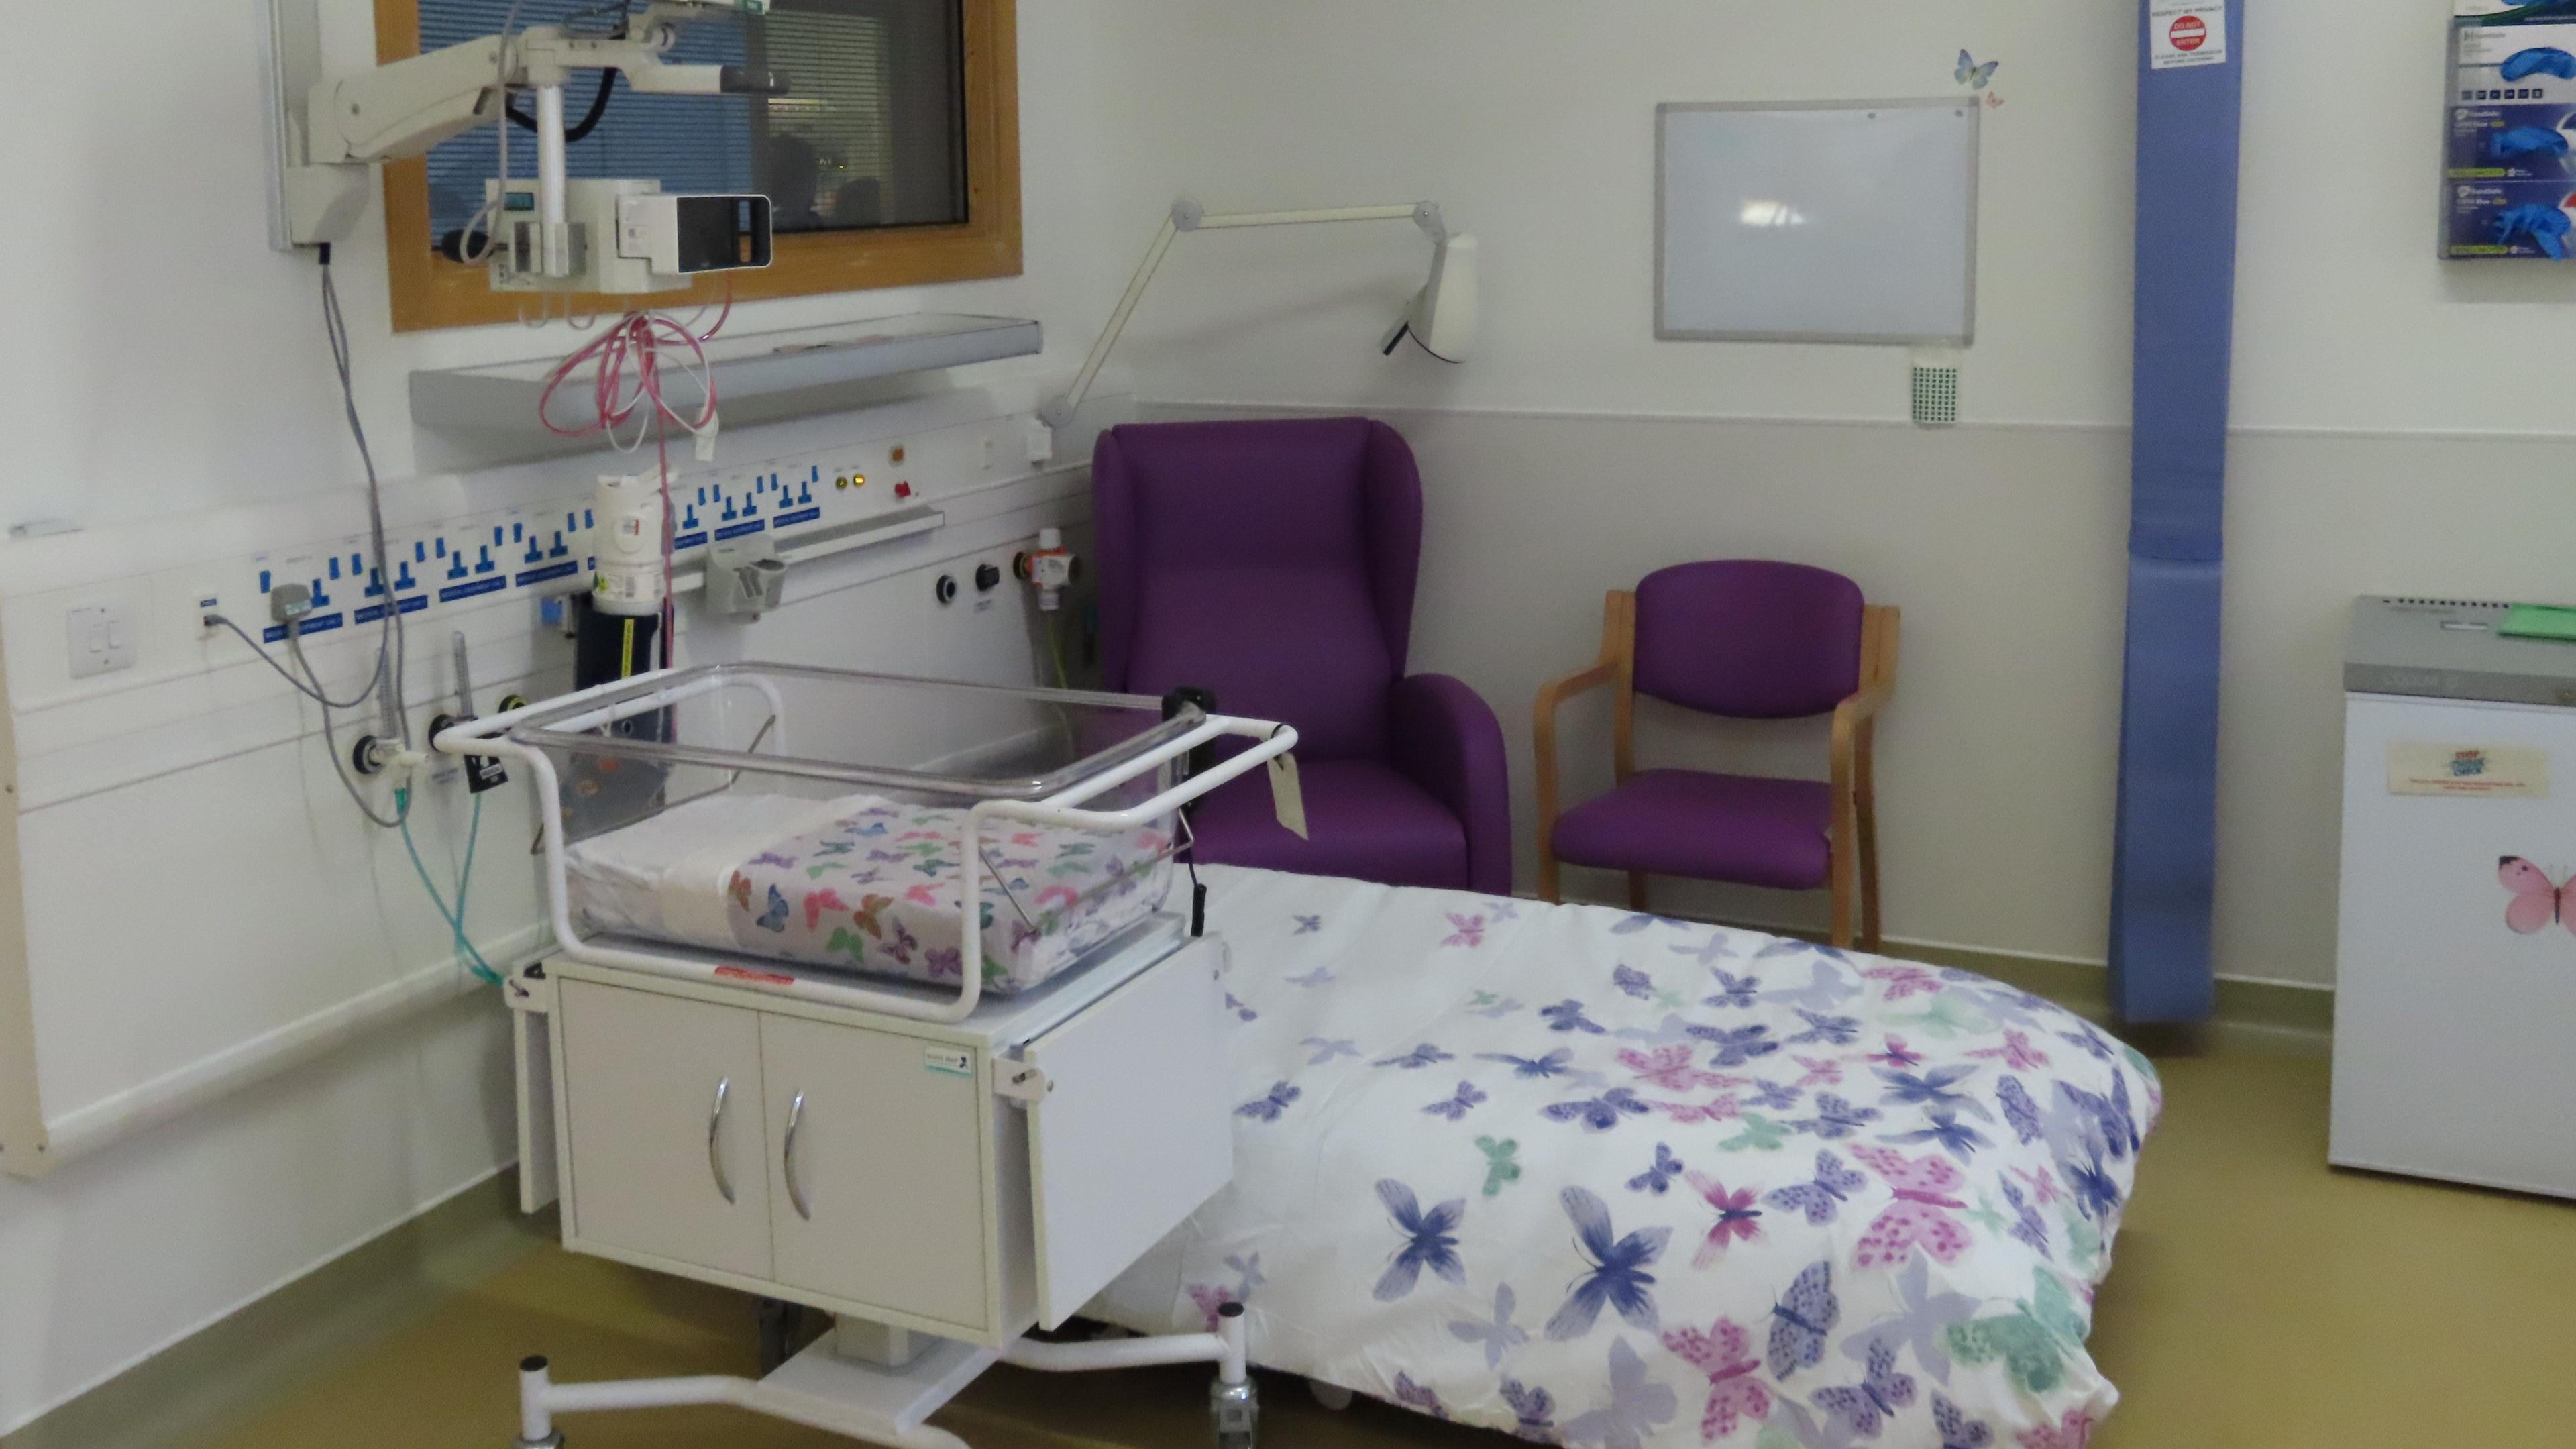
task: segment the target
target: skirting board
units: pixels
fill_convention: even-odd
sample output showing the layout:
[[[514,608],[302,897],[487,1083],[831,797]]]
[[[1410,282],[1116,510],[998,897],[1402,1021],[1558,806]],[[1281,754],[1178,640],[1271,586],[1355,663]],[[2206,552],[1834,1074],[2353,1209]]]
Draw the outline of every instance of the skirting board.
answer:
[[[364,1355],[393,1333],[557,1237],[553,1213],[523,1218],[518,1211],[517,1169],[511,1166],[336,1257],[4,1437],[7,1449],[172,1449],[202,1443],[295,1387]]]

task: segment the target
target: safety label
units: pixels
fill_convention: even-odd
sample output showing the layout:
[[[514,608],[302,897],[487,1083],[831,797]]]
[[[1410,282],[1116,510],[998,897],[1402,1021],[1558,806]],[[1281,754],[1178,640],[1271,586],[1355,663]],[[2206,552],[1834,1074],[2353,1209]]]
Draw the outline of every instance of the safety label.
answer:
[[[2148,25],[2151,69],[2159,70],[2224,64],[2228,58],[2227,5],[2206,0],[2150,0]]]
[[[2546,750],[2474,743],[2401,741],[2389,745],[2387,763],[2389,792],[2398,795],[2459,796],[2491,798],[2546,798],[2550,792],[2550,761]]]

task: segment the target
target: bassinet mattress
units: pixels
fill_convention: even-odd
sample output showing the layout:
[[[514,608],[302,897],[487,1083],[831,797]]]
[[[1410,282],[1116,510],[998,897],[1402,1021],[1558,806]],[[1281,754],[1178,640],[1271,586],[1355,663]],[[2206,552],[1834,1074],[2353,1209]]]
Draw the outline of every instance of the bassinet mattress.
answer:
[[[1203,866],[1211,924],[1230,941],[1228,1047],[1237,1095],[1235,1180],[1098,1299],[1090,1311],[1141,1332],[1200,1331],[1227,1300],[1245,1303],[1256,1361],[1528,1440],[1619,1449],[1848,1449],[2079,1449],[2118,1399],[2083,1347],[2141,1144],[2161,1105],[2157,1075],[2136,1053],[2057,1005],[1971,974],[1612,910]]]
[[[863,793],[828,801],[728,792],[689,801],[642,822],[579,842],[565,852],[572,910],[591,928],[608,933],[935,983],[959,980],[962,809],[913,805]],[[997,822],[984,839],[982,988],[1003,995],[1035,987],[1159,907],[1170,882],[1169,836],[1152,828],[1113,833]]]

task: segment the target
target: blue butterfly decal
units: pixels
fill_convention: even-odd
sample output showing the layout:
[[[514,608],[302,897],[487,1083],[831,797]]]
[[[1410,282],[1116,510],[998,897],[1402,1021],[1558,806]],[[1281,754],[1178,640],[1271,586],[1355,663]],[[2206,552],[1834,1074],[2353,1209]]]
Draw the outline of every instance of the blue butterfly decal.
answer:
[[[1601,1406],[1574,1417],[1562,1427],[1560,1438],[1569,1445],[1598,1445],[1605,1449],[1637,1449],[1657,1436],[1655,1430],[1674,1419],[1679,1400],[1674,1388],[1648,1379],[1646,1367],[1624,1337],[1613,1338],[1608,1354],[1609,1399]]]
[[[1684,1169],[1684,1164],[1666,1144],[1660,1142],[1655,1145],[1655,1160],[1644,1172],[1628,1180],[1627,1185],[1631,1191],[1649,1191],[1658,1196],[1666,1194],[1671,1184]]]
[[[1816,1116],[1791,1122],[1791,1127],[1810,1132],[1822,1140],[1841,1140],[1882,1115],[1877,1108],[1859,1107],[1836,1094],[1819,1092],[1814,1100]]]
[[[1861,1173],[1845,1166],[1836,1154],[1829,1150],[1820,1150],[1816,1155],[1814,1179],[1810,1182],[1772,1190],[1764,1199],[1773,1205],[1802,1212],[1809,1224],[1820,1226],[1834,1221],[1841,1207],[1852,1195],[1866,1186],[1867,1180]]]
[[[1616,1237],[1608,1207],[1596,1195],[1581,1187],[1567,1187],[1559,1199],[1574,1226],[1578,1247],[1591,1266],[1577,1281],[1566,1303],[1545,1324],[1546,1337],[1559,1342],[1589,1334],[1606,1305],[1632,1326],[1652,1333],[1659,1325],[1651,1289],[1656,1280],[1646,1269],[1659,1259],[1672,1230],[1664,1226],[1646,1228]]]
[[[1988,1449],[1992,1442],[1992,1433],[1988,1425],[1980,1421],[1971,1420],[1959,1407],[1936,1391],[1931,1397],[1935,1427],[1940,1439],[1940,1449]]]
[[[1529,1342],[1529,1333],[1512,1321],[1516,1307],[1516,1294],[1508,1282],[1497,1286],[1494,1301],[1494,1312],[1490,1321],[1466,1320],[1450,1322],[1449,1329],[1454,1338],[1466,1343],[1483,1345],[1488,1369],[1498,1368],[1503,1358],[1512,1350]]]
[[[1350,1039],[1328,1039],[1316,1037],[1302,1039],[1300,1045],[1314,1049],[1315,1055],[1308,1059],[1308,1066],[1320,1066],[1340,1056],[1356,1057],[1360,1054],[1354,1041]]]
[[[1424,1113],[1441,1117],[1450,1122],[1460,1122],[1470,1109],[1488,1100],[1488,1095],[1468,1082],[1461,1081],[1453,1097],[1427,1105],[1423,1109]]]
[[[1240,1105],[1235,1109],[1238,1116],[1264,1122],[1276,1122],[1287,1107],[1302,1097],[1302,1090],[1281,1079],[1273,1085],[1266,1096]]]
[[[1392,1302],[1411,1294],[1423,1270],[1454,1284],[1465,1283],[1465,1267],[1456,1252],[1458,1227],[1463,1218],[1465,1201],[1455,1198],[1425,1211],[1419,1208],[1415,1194],[1408,1186],[1390,1177],[1376,1183],[1376,1192],[1405,1241],[1394,1253],[1388,1266],[1375,1285],[1374,1296],[1380,1301]]]
[[[1407,1070],[1416,1070],[1454,1059],[1453,1055],[1429,1043],[1420,1043],[1410,1052],[1373,1062],[1374,1067],[1396,1067]]]
[[[1976,1150],[1988,1144],[1986,1139],[1973,1129],[1958,1123],[1955,1112],[1945,1109],[1932,1109],[1926,1113],[1931,1125],[1914,1131],[1881,1135],[1881,1140],[1893,1143],[1935,1143],[1944,1151],[1964,1163],[1970,1159]]]
[[[1796,1008],[1798,1015],[1808,1023],[1809,1029],[1786,1039],[1788,1044],[1795,1045],[1821,1041],[1835,1045],[1851,1045],[1857,1040],[1860,1024],[1857,1018],[1849,1016],[1829,1016],[1802,1008]]]
[[[1636,933],[1659,923],[1663,919],[1647,914],[1633,914],[1626,917],[1611,927],[1612,934],[1623,936]]]
[[[1895,1369],[1895,1349],[1882,1339],[1872,1344],[1863,1381],[1856,1385],[1824,1388],[1814,1395],[1813,1405],[1846,1421],[1862,1437],[1875,1439],[1897,1410],[1911,1405],[1917,1396],[1915,1379]]]
[[[1323,921],[1321,915],[1295,915],[1296,929],[1293,934],[1298,935],[1315,934],[1322,929]]]
[[[1240,1020],[1247,1023],[1258,1019],[1259,1012],[1229,993],[1225,994],[1225,1007],[1236,1014]]]
[[[2018,1221],[2010,1230],[2011,1235],[2044,1255],[2051,1252],[2047,1223],[2014,1183],[2007,1179],[1999,1184]]]
[[[1314,989],[1338,979],[1327,967],[1319,966],[1307,973],[1284,978],[1288,983],[1306,989]]]
[[[1753,1007],[1760,984],[1759,978],[1750,975],[1739,977],[1713,966],[1712,973],[1720,987],[1718,993],[1705,999],[1704,1004],[1714,1007],[1748,1008]]]
[[[1724,932],[1713,932],[1705,942],[1697,947],[1678,945],[1669,948],[1676,954],[1691,958],[1699,964],[1713,968],[1716,961],[1729,958],[1736,954],[1728,944]]]
[[[1784,1380],[1797,1368],[1820,1363],[1830,1334],[1840,1320],[1840,1304],[1831,1287],[1831,1260],[1822,1260],[1802,1271],[1774,1309],[1768,1342],[1767,1363],[1773,1379]]]
[[[1798,1089],[1781,1083],[1766,1081],[1757,1084],[1758,1089],[1745,1099],[1747,1104],[1775,1111],[1787,1110],[1797,1103]]]
[[[1433,1419],[1445,1421],[1449,1416],[1436,1391],[1400,1371],[1391,1387],[1395,1402]]]
[[[1516,1077],[1546,1079],[1567,1073],[1573,1054],[1572,1047],[1560,1047],[1538,1058],[1528,1058],[1509,1053],[1478,1053],[1476,1059],[1511,1064]]]
[[[1999,65],[2000,61],[1991,61],[1980,64],[1974,60],[1968,50],[1962,49],[1959,53],[1956,74],[1957,82],[1977,90],[1984,90],[1991,81]]]
[[[1605,1132],[1617,1125],[1623,1115],[1646,1115],[1651,1109],[1628,1088],[1611,1088],[1598,1098],[1555,1103],[1542,1108],[1543,1115],[1552,1120],[1563,1122],[1580,1121],[1588,1132]]]
[[[1654,986],[1651,978],[1644,973],[1621,963],[1613,968],[1613,982],[1621,992],[1635,999],[1652,1000],[1654,995]]]
[[[2059,1167],[2081,1210],[2089,1217],[2103,1218],[2118,1208],[2121,1200],[2120,1189],[2097,1156],[2088,1163],[2061,1161]]]
[[[787,900],[775,884],[768,888],[767,910],[754,922],[760,927],[774,933],[781,933],[785,931],[790,912]]]
[[[1552,1395],[1545,1388],[1523,1384],[1515,1379],[1505,1378],[1500,1388],[1507,1405],[1519,1421],[1513,1432],[1516,1438],[1532,1443],[1555,1444],[1561,1438],[1553,1420],[1556,1406]]]
[[[1920,1105],[1933,1109],[1959,1110],[1965,1106],[1982,1114],[1984,1109],[1951,1088],[1975,1071],[1975,1066],[1954,1065],[1933,1068],[1919,1074],[1882,1068],[1876,1073],[1889,1088],[1888,1102],[1893,1105]]]
[[[2113,1049],[2100,1032],[2088,1023],[2079,1023],[2079,1029],[2074,1032],[2057,1032],[2059,1038],[2079,1047],[2098,1060],[2109,1062],[2114,1060]]]
[[[2099,1136],[2111,1161],[2119,1161],[2142,1144],[2142,1137],[2134,1119],[2127,1093],[2125,1074],[2114,1073],[2114,1094],[2109,1098],[2060,1082],[2056,1085],[2059,1095],[2074,1107],[2092,1118],[2099,1129]]]
[[[1583,1032],[1589,1034],[1604,1034],[1606,1029],[1586,1017],[1581,1002],[1570,998],[1560,1003],[1540,1009],[1540,1015],[1548,1020],[1550,1030],[1561,1032]]]
[[[2027,1145],[2045,1136],[2039,1107],[2016,1077],[2005,1075],[1998,1081],[1997,1095],[2006,1121],[2013,1129],[2018,1145]]]
[[[1755,1024],[1733,1029],[1696,1025],[1687,1028],[1690,1035],[1714,1044],[1717,1048],[1714,1065],[1721,1068],[1740,1066],[1752,1059],[1778,1051],[1780,1043],[1769,1039],[1767,1025]]]

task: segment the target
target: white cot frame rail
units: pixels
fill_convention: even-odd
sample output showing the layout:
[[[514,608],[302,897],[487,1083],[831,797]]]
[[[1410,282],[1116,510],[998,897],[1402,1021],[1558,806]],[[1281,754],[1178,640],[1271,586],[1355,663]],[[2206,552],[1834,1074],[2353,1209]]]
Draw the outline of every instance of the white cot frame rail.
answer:
[[[453,726],[436,735],[432,747],[447,755],[506,756],[527,766],[543,823],[543,858],[549,920],[561,953],[581,962],[782,995],[932,1023],[959,1023],[974,1012],[982,995],[982,972],[961,969],[959,989],[949,998],[805,978],[724,972],[719,962],[584,938],[571,920],[559,777],[545,749],[509,738],[516,725],[541,715],[547,731],[573,734],[640,716],[719,689],[753,687],[766,694],[776,725],[769,738],[782,753],[789,723],[775,684],[754,675],[710,674],[678,679],[683,670],[658,670]],[[984,799],[970,808],[961,829],[962,921],[981,921],[986,880],[979,845],[987,821],[1003,820],[1107,832],[1143,826],[1294,749],[1298,737],[1292,726],[1229,716],[1209,716],[1187,732],[1038,800]],[[1206,771],[1197,772],[1139,804],[1117,811],[1084,809],[1083,803],[1228,736],[1249,739],[1252,745]],[[778,758],[742,752],[728,765],[751,771],[776,769]],[[566,708],[594,700],[597,707],[564,715]]]

